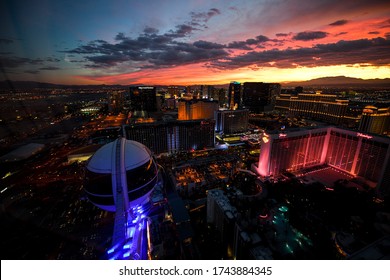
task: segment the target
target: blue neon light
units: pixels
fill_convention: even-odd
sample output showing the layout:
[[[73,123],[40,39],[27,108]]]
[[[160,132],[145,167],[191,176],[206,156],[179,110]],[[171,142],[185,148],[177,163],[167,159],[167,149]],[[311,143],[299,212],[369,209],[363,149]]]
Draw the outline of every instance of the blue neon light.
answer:
[[[130,232],[129,233],[129,237],[133,237],[135,232],[135,227],[131,227],[129,230]]]
[[[112,248],[106,252],[109,254],[112,254],[115,250],[116,249]]]

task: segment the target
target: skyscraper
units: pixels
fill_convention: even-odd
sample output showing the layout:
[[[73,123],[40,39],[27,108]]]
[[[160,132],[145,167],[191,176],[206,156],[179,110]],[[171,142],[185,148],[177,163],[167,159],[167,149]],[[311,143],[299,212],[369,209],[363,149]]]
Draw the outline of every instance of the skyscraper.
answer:
[[[235,81],[230,83],[228,93],[228,105],[230,110],[234,110],[240,108],[241,108],[241,85],[239,82],[235,82]]]
[[[242,101],[244,107],[250,110],[250,112],[257,113],[274,110],[273,109],[276,97],[280,94],[281,88],[280,84],[274,83],[250,82],[246,82],[243,84],[242,97]]]
[[[126,138],[128,139],[137,141],[149,147],[155,154],[164,153],[173,153],[181,151],[186,151],[207,148],[213,148],[215,143],[215,120],[193,120],[191,121],[171,121],[165,122],[163,121],[151,123],[143,123],[124,126],[124,133]]]
[[[246,108],[242,110],[221,110],[215,111],[216,131],[218,132],[222,132],[226,134],[240,133],[248,131],[249,112]]]
[[[156,112],[157,110],[156,88],[151,86],[139,86],[135,87],[130,87],[129,92],[130,90],[130,101],[132,109],[142,111],[152,112]]]
[[[185,120],[208,119],[214,119],[214,112],[218,110],[219,106],[218,105],[218,101],[200,100],[195,99],[193,100],[180,100],[178,108],[178,120]]]

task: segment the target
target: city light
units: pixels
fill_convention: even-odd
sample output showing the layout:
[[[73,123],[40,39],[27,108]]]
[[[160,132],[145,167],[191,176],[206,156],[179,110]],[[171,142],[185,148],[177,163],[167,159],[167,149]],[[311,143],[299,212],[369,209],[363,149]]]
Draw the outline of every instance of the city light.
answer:
[[[357,133],[357,136],[360,137],[368,139],[372,139],[374,137],[366,134],[361,133]]]
[[[8,80],[0,85],[0,173],[4,244],[2,251],[5,257],[95,260],[198,260],[203,258],[213,260],[339,259],[388,258],[382,249],[388,238],[385,234],[388,221],[386,214],[390,157],[390,93],[387,80],[363,80],[356,77],[385,77],[383,62],[387,57],[386,18],[369,8],[376,21],[366,12],[364,19],[353,13],[321,18],[320,24],[307,24],[307,31],[280,29],[275,26],[262,35],[250,27],[238,37],[228,27],[215,38],[212,27],[230,13],[242,14],[251,3],[238,9],[212,1],[207,8],[181,12],[174,25],[168,19],[163,28],[141,24],[130,32],[119,31],[110,35],[115,23],[104,36],[79,34],[83,40],[56,42],[57,52],[46,56],[44,48],[34,56],[21,52],[19,37],[4,33],[0,41],[3,47],[2,64]],[[60,79],[66,71],[73,72],[72,85],[25,83],[22,77]],[[291,77],[290,83],[270,80]],[[32,20],[39,9],[34,9],[28,18]],[[369,56],[370,65],[358,59]],[[77,80],[85,82],[87,86],[76,85]],[[119,9],[130,13],[135,9]],[[141,8],[138,17],[145,16]],[[58,55],[65,55],[65,63]],[[364,44],[364,53],[358,46]]]

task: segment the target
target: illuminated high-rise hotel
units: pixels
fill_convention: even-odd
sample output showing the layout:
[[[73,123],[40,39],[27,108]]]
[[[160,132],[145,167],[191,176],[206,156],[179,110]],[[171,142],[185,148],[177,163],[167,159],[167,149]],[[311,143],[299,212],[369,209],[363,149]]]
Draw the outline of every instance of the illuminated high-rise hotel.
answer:
[[[219,109],[218,101],[202,100],[180,100],[178,108],[178,120],[189,120],[210,119],[214,119],[214,112]]]
[[[386,135],[390,134],[390,107],[380,108],[373,106],[366,106],[363,111],[361,119],[359,125],[359,130],[361,131],[379,134],[386,134]]]
[[[309,167],[326,164],[355,176],[363,177],[373,183],[380,192],[384,193],[389,191],[390,168],[388,166],[390,163],[390,139],[385,137],[378,136],[332,127],[309,129],[285,132],[277,134],[264,134],[259,161],[255,171],[262,176],[278,175],[284,171],[288,171],[292,172]]]
[[[301,93],[296,96],[288,95],[290,94],[280,94],[276,99],[275,109],[285,111],[287,110],[291,116],[303,116],[321,120],[334,124],[339,124],[344,122],[344,118],[348,118],[346,113],[349,102],[347,99],[342,99],[337,95],[316,93],[316,94]]]

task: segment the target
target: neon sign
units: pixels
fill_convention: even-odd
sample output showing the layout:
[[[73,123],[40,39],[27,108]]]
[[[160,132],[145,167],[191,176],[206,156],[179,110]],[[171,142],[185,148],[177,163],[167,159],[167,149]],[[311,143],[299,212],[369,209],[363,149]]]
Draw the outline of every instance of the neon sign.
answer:
[[[287,134],[283,133],[280,133],[279,136],[279,138],[287,137]]]
[[[366,134],[361,133],[357,133],[357,136],[360,137],[368,139],[372,139],[374,137]]]

